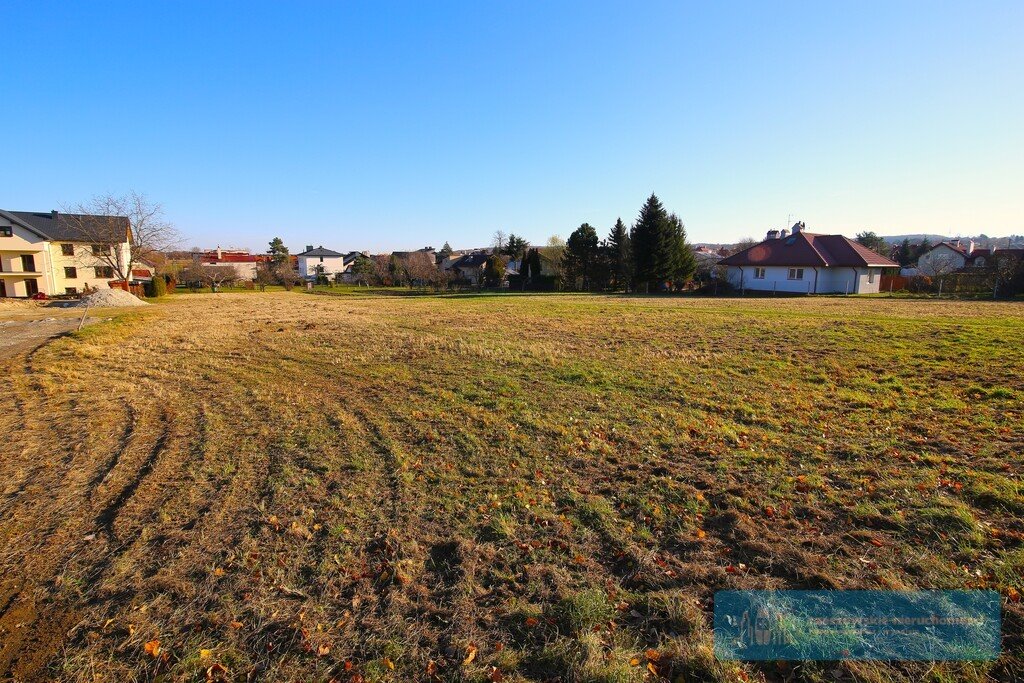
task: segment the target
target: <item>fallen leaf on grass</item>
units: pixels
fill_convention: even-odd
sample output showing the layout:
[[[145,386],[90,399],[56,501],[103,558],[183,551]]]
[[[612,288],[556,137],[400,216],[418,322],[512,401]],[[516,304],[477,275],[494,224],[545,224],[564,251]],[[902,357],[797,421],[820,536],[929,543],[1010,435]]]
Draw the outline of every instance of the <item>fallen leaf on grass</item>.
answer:
[[[243,624],[241,622],[237,621],[231,621],[229,626],[233,629],[238,629],[242,628]]]
[[[877,547],[883,547],[884,543],[880,540],[875,538],[871,538],[869,542],[874,546]]]
[[[503,674],[496,667],[492,666],[488,675],[488,679],[493,682],[496,683],[500,682],[504,680]]]
[[[473,662],[476,657],[478,652],[478,648],[472,643],[470,643],[467,648],[467,655],[461,664],[468,665]]]
[[[382,660],[384,665],[390,670],[394,670],[395,669],[395,665],[393,661],[386,657],[385,656]]]
[[[158,657],[161,651],[160,640],[154,639],[149,641],[144,644],[144,652],[154,658]]]
[[[207,659],[212,656],[212,650],[208,649],[202,649],[198,652],[201,659]]]
[[[218,663],[216,663],[206,669],[206,680],[209,682],[216,680],[222,680],[226,681],[228,678],[228,669],[224,666]]]
[[[539,620],[534,617],[528,617],[525,621],[525,625],[532,628],[539,624]]]
[[[660,654],[656,650],[652,649],[648,649],[645,651],[645,655],[648,661],[655,662],[660,659]]]
[[[1007,589],[1007,598],[1009,602],[1015,603],[1020,602],[1021,598],[1021,593],[1015,588],[1011,587]]]

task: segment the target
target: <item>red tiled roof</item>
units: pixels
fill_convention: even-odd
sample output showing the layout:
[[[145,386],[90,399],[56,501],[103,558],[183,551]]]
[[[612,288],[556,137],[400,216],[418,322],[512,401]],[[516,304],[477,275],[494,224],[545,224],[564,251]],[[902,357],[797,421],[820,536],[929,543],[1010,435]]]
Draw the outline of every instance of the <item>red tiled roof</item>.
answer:
[[[859,267],[871,266],[882,267],[900,267],[897,263],[876,253],[864,246],[841,235],[823,235],[811,233],[802,230],[787,237],[766,240],[752,247],[721,260],[719,265],[734,266],[786,266]]]
[[[257,263],[268,259],[268,255],[260,254],[255,255],[249,254],[231,254],[225,253],[218,259],[215,254],[205,254],[202,258],[202,262],[213,263]]]

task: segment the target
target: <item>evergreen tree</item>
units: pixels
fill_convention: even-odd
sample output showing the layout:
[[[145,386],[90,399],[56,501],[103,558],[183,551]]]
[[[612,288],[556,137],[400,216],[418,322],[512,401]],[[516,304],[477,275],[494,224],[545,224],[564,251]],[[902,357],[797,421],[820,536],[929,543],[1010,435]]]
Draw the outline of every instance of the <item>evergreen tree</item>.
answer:
[[[685,227],[681,219],[674,213],[669,216],[669,223],[671,227],[671,232],[669,238],[669,244],[670,254],[669,258],[670,268],[667,279],[671,280],[675,288],[679,289],[691,280],[697,268],[696,258],[691,247],[687,242]]]
[[[916,252],[915,261],[927,252],[931,251],[932,247],[931,243],[927,238],[923,238],[922,242],[917,246]]]
[[[501,255],[497,254],[492,254],[486,259],[484,272],[485,286],[490,287],[499,287],[504,279],[506,268],[505,263]]]
[[[271,256],[271,262],[277,265],[279,265],[287,261],[289,256],[289,250],[284,244],[282,238],[276,237],[269,242],[269,248],[267,253]]]
[[[615,289],[629,289],[632,273],[632,266],[629,234],[622,220],[618,218],[607,239],[607,246],[606,251],[608,263],[610,286]]]
[[[579,282],[584,290],[590,290],[594,285],[594,279],[600,254],[598,237],[595,229],[585,222],[570,235],[562,258],[563,276],[566,283],[575,288]]]
[[[646,201],[630,234],[630,243],[632,248],[634,281],[637,287],[649,292],[652,285],[656,289],[673,275],[677,253],[674,227],[670,221],[667,213],[659,199],[653,193]]]
[[[901,266],[908,266],[914,261],[914,253],[909,238],[905,238],[901,243],[896,254],[897,260]]]
[[[453,252],[453,250],[448,242],[446,241],[441,249],[438,253],[442,261],[450,256]]]
[[[516,260],[521,258],[529,247],[528,241],[512,233],[508,237],[503,252],[505,254]]]
[[[524,257],[521,273],[524,280],[533,277],[541,276],[541,257],[538,248],[530,248]]]

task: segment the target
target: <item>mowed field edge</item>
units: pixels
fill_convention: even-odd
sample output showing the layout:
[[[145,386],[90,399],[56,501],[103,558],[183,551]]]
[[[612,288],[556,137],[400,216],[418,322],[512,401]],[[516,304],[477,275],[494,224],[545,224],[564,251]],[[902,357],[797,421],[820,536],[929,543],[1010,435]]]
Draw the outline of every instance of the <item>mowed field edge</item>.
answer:
[[[1024,415],[1024,310],[1017,304],[869,299],[690,299],[610,296],[378,297],[275,294],[177,296],[2,361],[8,382],[0,483],[0,673],[17,680],[422,680],[589,681],[794,679],[799,680],[1010,680],[1024,665],[1022,630]],[[751,665],[715,661],[709,619],[715,590],[737,588],[993,588],[1005,594],[1003,655],[994,663],[924,665],[857,662]]]

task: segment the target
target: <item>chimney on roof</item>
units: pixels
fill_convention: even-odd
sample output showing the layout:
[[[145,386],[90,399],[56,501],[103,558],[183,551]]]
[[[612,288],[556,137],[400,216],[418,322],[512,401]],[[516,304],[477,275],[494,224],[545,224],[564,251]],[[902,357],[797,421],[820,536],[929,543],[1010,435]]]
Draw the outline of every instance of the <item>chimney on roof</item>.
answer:
[[[312,251],[314,247],[311,245],[307,245],[305,250],[308,252],[308,251]]]
[[[795,222],[792,228],[792,234],[796,234],[800,232],[805,229],[805,224],[803,221]]]
[[[779,238],[780,230],[772,229],[767,232],[766,239],[769,240],[774,240]]]
[[[222,249],[221,248],[219,244],[216,249],[216,258],[220,261],[223,257]]]
[[[51,212],[51,216],[54,221],[57,217],[58,213],[56,210],[52,210]]]
[[[782,229],[780,232],[780,239],[783,239],[787,237],[789,233],[788,229]]]
[[[964,246],[964,249],[968,256],[973,253],[975,246],[975,242],[972,240],[968,240]]]

